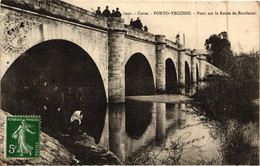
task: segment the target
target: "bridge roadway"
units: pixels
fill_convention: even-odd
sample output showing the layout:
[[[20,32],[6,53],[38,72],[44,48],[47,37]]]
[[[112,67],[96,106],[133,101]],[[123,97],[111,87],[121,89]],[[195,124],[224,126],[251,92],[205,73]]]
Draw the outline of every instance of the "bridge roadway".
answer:
[[[107,102],[112,103],[120,103],[125,102],[125,95],[149,94],[152,88],[159,94],[173,91],[174,88],[197,82],[201,80],[208,75],[219,73],[219,69],[205,61],[205,55],[200,55],[194,50],[190,50],[167,39],[162,35],[156,35],[136,29],[126,25],[123,18],[107,18],[58,0],[2,0],[0,15],[1,19],[0,27],[1,55],[0,67],[1,66],[0,76],[1,81],[14,63],[24,55],[34,49],[37,53],[38,48],[46,46],[50,50],[56,46],[65,44],[74,49],[83,51],[86,57],[90,58],[94,67],[89,69],[87,66],[85,70],[97,70],[101,78],[104,89]],[[141,93],[131,93],[136,90]],[[71,53],[72,57],[78,55]],[[141,71],[136,73],[135,70]],[[146,87],[151,86],[151,88]]]

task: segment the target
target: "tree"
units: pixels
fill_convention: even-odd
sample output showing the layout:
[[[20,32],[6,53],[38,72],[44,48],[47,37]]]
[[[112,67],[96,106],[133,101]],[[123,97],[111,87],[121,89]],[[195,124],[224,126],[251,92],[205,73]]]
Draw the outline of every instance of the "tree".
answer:
[[[231,50],[231,44],[228,38],[227,32],[224,31],[217,35],[215,34],[211,35],[207,40],[206,38],[205,45],[206,49],[209,53],[209,55],[207,57],[208,62],[209,62],[218,67],[224,70],[227,70],[227,67],[229,67],[229,62],[232,61],[233,55],[233,54]]]

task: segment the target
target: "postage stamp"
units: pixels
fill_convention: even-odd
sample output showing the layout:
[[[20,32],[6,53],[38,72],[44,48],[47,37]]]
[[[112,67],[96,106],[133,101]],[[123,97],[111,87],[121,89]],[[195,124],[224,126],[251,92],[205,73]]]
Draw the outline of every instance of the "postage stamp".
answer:
[[[39,158],[40,154],[40,117],[36,116],[7,116],[6,119],[6,139],[5,150],[6,148],[5,157],[8,158],[17,158],[24,159]]]

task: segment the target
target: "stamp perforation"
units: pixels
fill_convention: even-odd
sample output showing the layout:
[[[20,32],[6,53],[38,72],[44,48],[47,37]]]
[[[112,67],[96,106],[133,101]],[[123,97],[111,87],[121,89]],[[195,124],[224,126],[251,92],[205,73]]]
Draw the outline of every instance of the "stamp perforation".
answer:
[[[7,115],[5,118],[6,121],[5,126],[5,145],[4,158],[8,160],[9,159],[21,160],[38,159],[40,158],[40,144],[41,140],[40,136],[41,132],[41,116],[37,115],[17,115],[11,116]],[[10,134],[8,130],[12,129],[12,136],[10,136]],[[15,129],[15,133],[12,125],[16,124]],[[27,135],[30,139],[31,138],[29,143],[28,144]],[[17,138],[17,145],[15,145],[14,140],[16,140]],[[32,127],[34,130],[33,132],[31,129]],[[28,121],[32,121],[30,122],[28,124]],[[29,135],[27,133],[31,134]],[[12,144],[9,143],[12,142]],[[36,119],[31,119],[34,118]]]

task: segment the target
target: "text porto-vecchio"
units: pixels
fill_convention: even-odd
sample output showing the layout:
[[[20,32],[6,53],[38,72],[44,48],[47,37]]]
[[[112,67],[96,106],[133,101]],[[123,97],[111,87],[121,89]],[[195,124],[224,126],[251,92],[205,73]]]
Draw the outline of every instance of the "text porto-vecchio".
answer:
[[[190,15],[193,14],[189,11],[154,11],[154,15]]]

